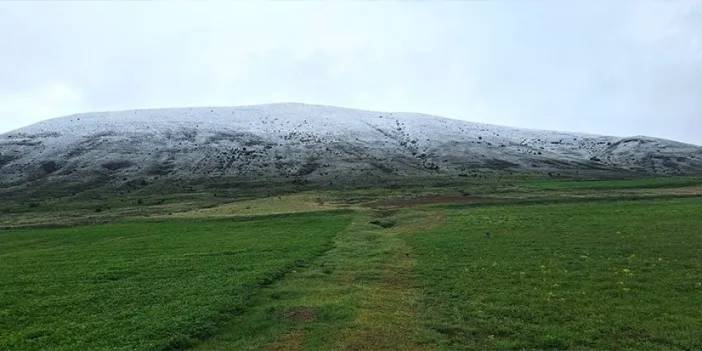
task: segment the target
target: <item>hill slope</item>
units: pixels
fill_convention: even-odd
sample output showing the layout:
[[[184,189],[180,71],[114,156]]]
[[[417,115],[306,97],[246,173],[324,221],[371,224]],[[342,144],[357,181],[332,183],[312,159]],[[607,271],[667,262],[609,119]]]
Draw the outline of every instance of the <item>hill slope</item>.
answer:
[[[274,104],[257,106],[142,110],[78,114],[46,121],[0,136],[0,188],[16,188],[36,184],[72,184],[78,187],[100,186],[131,187],[159,179],[182,184],[214,179],[227,179],[236,181],[299,182],[326,184],[432,176],[469,176],[485,170],[527,171],[548,173],[581,172],[592,174],[631,173],[653,175],[702,173],[702,147],[649,137],[624,138],[510,128],[460,121],[413,113],[388,113],[299,104]]]

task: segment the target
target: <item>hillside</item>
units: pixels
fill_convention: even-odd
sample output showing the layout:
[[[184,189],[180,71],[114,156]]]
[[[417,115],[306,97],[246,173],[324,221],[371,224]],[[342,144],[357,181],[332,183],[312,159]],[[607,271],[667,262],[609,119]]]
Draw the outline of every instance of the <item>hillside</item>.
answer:
[[[605,175],[619,174],[658,175],[702,173],[702,147],[643,136],[626,138],[510,128],[462,121],[412,113],[389,113],[300,104],[273,104],[268,105],[233,107],[165,109],[86,113],[52,119],[0,136],[0,188],[19,189],[34,185],[69,184],[75,189],[107,186],[129,189],[163,181],[182,186],[216,180],[241,183],[252,182],[301,183],[327,185],[371,182],[418,177],[471,177],[486,171],[533,172],[555,176],[560,174]]]

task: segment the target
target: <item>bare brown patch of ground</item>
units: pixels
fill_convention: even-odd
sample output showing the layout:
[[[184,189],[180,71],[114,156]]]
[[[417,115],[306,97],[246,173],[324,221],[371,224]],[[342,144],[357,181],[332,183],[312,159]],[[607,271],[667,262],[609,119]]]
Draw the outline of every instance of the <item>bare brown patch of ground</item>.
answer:
[[[668,188],[656,189],[652,192],[655,194],[672,195],[693,196],[698,195],[702,195],[702,186],[688,186],[690,187]]]
[[[511,203],[534,201],[542,202],[550,200],[559,201],[565,201],[570,200],[577,201],[591,199],[614,199],[630,197],[635,198],[682,197],[689,197],[702,196],[702,186],[693,186],[662,188],[587,190],[578,189],[536,193],[508,192],[486,196],[475,196],[456,194],[427,194],[423,195],[391,198],[367,203],[368,207],[379,209],[395,209],[419,207],[425,205],[461,205]]]
[[[317,312],[315,308],[309,307],[298,307],[288,310],[285,314],[285,318],[294,322],[300,323],[307,322],[311,322],[317,319]]]
[[[395,198],[368,203],[370,207],[410,207],[433,204],[469,204],[483,202],[485,198],[473,196],[455,195],[423,195],[421,196],[413,197]]]

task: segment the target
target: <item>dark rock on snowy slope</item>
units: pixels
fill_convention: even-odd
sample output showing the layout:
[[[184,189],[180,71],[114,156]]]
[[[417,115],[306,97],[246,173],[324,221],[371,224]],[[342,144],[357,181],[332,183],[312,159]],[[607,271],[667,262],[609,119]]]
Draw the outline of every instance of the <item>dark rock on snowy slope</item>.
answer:
[[[660,175],[702,173],[702,147],[644,136],[625,138],[511,128],[467,122],[413,113],[389,113],[300,104],[274,104],[269,105],[234,107],[162,109],[78,114],[46,121],[0,136],[0,187],[6,189],[43,184],[69,183],[78,186],[92,187],[108,184],[119,187],[155,181],[196,182],[220,178],[243,182],[253,181],[298,182],[327,184],[438,176],[463,177],[487,170],[517,172],[524,171],[544,173],[579,172],[590,174],[627,174]]]

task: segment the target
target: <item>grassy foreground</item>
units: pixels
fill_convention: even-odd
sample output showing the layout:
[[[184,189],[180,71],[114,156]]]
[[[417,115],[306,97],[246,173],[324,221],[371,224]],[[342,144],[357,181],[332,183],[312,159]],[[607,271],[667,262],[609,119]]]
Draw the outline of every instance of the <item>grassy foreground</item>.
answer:
[[[702,184],[698,178],[594,182],[530,181],[494,189],[471,187],[388,193],[383,190],[302,194],[254,199],[194,211],[189,204],[183,211],[153,219],[123,219],[107,224],[52,228],[26,228],[0,231],[0,350],[148,350],[181,349],[210,350],[684,350],[702,349],[702,314],[699,309],[702,293]]]
[[[244,307],[247,301],[262,286],[275,280],[283,274],[329,249],[334,235],[348,224],[349,215],[322,213],[296,216],[266,217],[244,220],[173,220],[166,222],[134,222],[63,229],[37,229],[0,232],[0,350],[150,350],[182,347],[189,344],[192,337],[202,337],[214,331],[216,324]]]
[[[702,349],[702,314],[697,306],[702,299],[702,202],[698,199],[678,200],[589,202],[575,204],[508,206],[447,210],[447,225],[429,232],[413,235],[408,239],[417,256],[419,274],[423,280],[425,325],[445,335],[444,346],[461,349],[546,349],[689,350]]]

